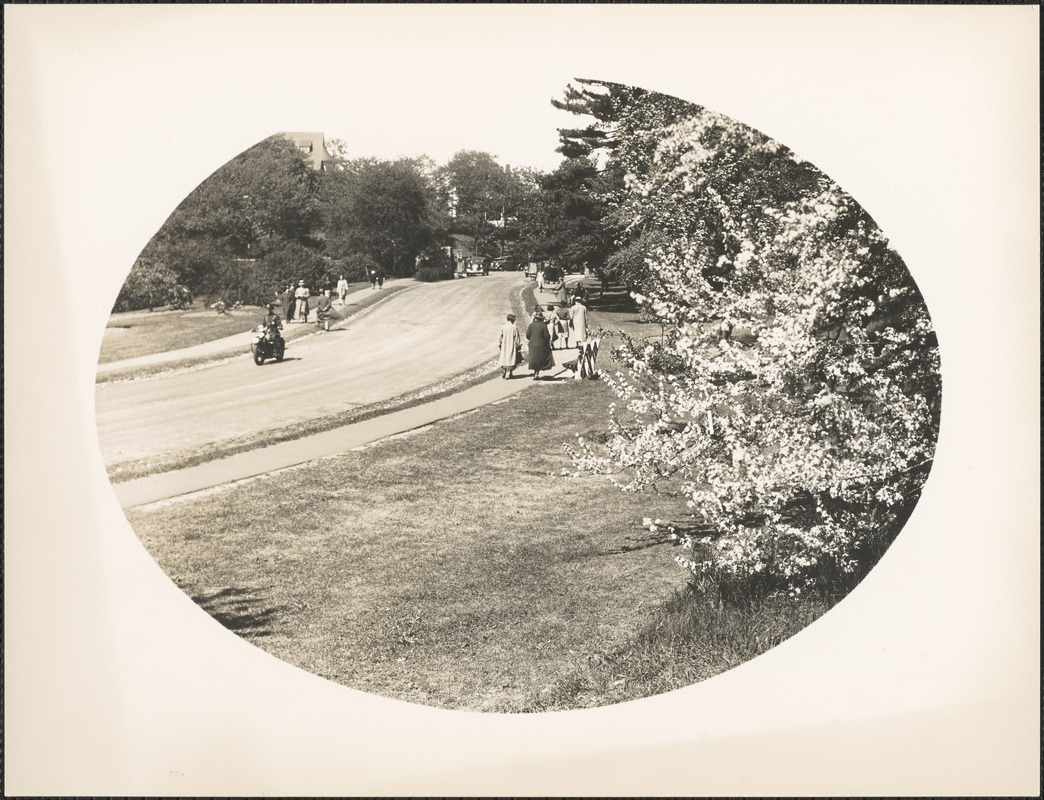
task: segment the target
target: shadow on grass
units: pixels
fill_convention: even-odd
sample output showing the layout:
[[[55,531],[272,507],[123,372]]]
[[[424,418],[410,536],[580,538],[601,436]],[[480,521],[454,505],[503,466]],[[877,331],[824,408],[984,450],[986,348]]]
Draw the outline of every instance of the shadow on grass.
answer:
[[[599,296],[597,292],[593,292],[588,304],[591,311],[610,312],[638,313],[638,307],[634,299],[625,291],[611,290],[606,292],[603,296]]]
[[[672,540],[668,531],[655,534],[641,534],[624,538],[624,542],[616,549],[609,551],[611,555],[628,553],[664,545],[675,546],[679,544],[677,540]]]
[[[687,522],[675,522],[655,533],[639,533],[625,537],[621,546],[608,554],[623,554],[664,545],[675,547],[681,547],[682,539],[687,536],[696,539],[704,537],[716,537],[718,533],[710,526]],[[672,528],[676,538],[671,538]]]
[[[247,639],[268,636],[273,633],[270,625],[278,609],[265,607],[261,597],[253,591],[244,589],[227,588],[216,592],[190,594],[191,599],[195,602],[223,626]]]

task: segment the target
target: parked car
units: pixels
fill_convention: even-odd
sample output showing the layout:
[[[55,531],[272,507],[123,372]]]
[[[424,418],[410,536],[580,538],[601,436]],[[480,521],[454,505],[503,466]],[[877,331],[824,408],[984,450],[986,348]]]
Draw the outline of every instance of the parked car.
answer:
[[[498,271],[519,271],[523,269],[523,265],[519,258],[505,257],[494,258],[490,264],[490,269]]]
[[[469,262],[465,270],[465,274],[469,276],[488,275],[489,268],[485,263],[484,259],[475,259]]]

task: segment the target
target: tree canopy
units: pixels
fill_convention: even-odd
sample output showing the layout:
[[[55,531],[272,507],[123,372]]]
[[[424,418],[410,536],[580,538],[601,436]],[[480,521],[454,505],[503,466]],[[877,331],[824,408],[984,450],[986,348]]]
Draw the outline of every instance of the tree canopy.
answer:
[[[346,262],[349,271],[373,263],[391,275],[412,275],[416,257],[437,239],[434,189],[422,173],[420,164],[414,159],[387,161],[367,158],[341,161],[337,168],[324,174],[323,207],[326,236],[326,254],[334,260]]]
[[[281,136],[273,136],[244,151],[214,172],[182,201],[142,252],[142,257],[165,266],[194,293],[222,295],[242,300],[269,298],[269,281],[259,268],[248,269],[243,265],[263,261],[268,255],[287,248],[314,251],[318,246],[320,207],[318,174],[310,168],[293,143]]]
[[[653,93],[631,98],[616,120],[613,159],[625,171],[614,212],[624,245],[637,248],[632,260],[643,268],[637,300],[670,331],[663,341],[626,341],[619,352],[629,371],[606,378],[626,405],[614,419],[606,447],[581,442],[573,455],[579,468],[607,472],[627,491],[667,485],[687,498],[691,518],[672,529],[688,550],[681,560],[697,580],[731,598],[812,591],[835,595],[851,588],[879,558],[905,520],[930,469],[938,429],[940,390],[938,348],[926,307],[906,267],[869,216],[833,182],[774,141],[724,116]]]

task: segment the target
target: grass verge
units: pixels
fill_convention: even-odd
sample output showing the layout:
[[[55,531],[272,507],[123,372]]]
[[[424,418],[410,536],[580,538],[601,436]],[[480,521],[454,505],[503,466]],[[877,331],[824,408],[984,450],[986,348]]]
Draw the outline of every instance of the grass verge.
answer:
[[[98,362],[102,364],[189,347],[251,330],[265,313],[262,307],[246,306],[219,314],[201,300],[184,310],[161,309],[152,312],[140,311],[112,314],[107,323],[109,333],[103,341]],[[369,284],[364,281],[349,285],[349,293],[366,288]],[[314,308],[318,297],[310,299],[310,308]]]
[[[675,545],[641,526],[644,515],[672,519],[685,512],[681,498],[663,494],[627,495],[597,476],[563,477],[570,462],[561,445],[600,434],[612,394],[597,380],[539,383],[508,399],[407,434],[202,496],[130,510],[126,515],[145,546],[172,580],[222,624],[276,657],[338,683],[385,696],[438,707],[495,712],[529,712],[597,706],[676,689],[734,666],[794,633],[822,611],[806,602],[732,611],[718,611],[687,589],[687,574],[674,563]]]
[[[157,316],[165,319],[153,322],[151,317],[135,312],[131,315],[114,315],[110,320],[108,328],[119,327],[132,321],[128,317],[142,318],[144,322],[116,336],[115,341],[131,336],[134,351],[121,344],[125,351],[136,354],[111,358],[113,351],[109,339],[103,340],[100,365],[143,355],[151,355],[206,343],[231,335],[242,334],[243,344],[218,352],[130,367],[99,370],[95,378],[98,384],[138,380],[208,367],[234,358],[249,357],[249,333],[261,320],[263,313],[260,309],[253,309],[253,313],[243,310],[237,311],[235,317],[200,315],[199,312],[157,312]],[[410,287],[406,285],[391,287],[342,307],[334,305],[333,324],[346,320],[399,292]],[[292,322],[283,331],[285,340],[292,341],[318,332],[312,324],[302,325]]]

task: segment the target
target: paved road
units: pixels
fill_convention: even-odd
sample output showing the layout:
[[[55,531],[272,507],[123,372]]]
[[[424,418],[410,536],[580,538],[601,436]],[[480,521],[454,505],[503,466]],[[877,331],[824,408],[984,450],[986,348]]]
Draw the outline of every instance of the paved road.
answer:
[[[113,362],[99,363],[97,369],[98,375],[134,368],[164,364],[176,361],[219,355],[232,351],[245,352],[245,342],[250,342],[250,331],[260,320],[264,313],[263,309],[255,309],[253,314],[236,313],[243,321],[243,332],[176,350],[164,351]],[[376,292],[369,287],[349,294],[343,307],[335,300],[334,311],[339,314],[344,310],[350,314],[365,302],[370,304],[375,298],[381,300],[389,290],[417,286],[413,279],[393,279],[385,282],[385,288]],[[284,336],[291,339],[316,333],[315,324],[304,324],[294,321],[285,327]],[[145,316],[148,312],[121,314],[120,319],[127,319],[136,316]],[[315,321],[314,307],[309,317],[311,323]],[[339,320],[332,325],[344,327]],[[115,330],[109,327],[107,331]]]
[[[518,272],[433,284],[421,284],[395,295],[338,330],[290,344],[284,362],[256,366],[248,357],[202,370],[123,384],[99,385],[96,394],[96,417],[102,454],[107,465],[203,445],[241,435],[253,434],[379,401],[428,385],[490,361],[496,356],[496,331],[510,307],[510,298],[527,284]]]

